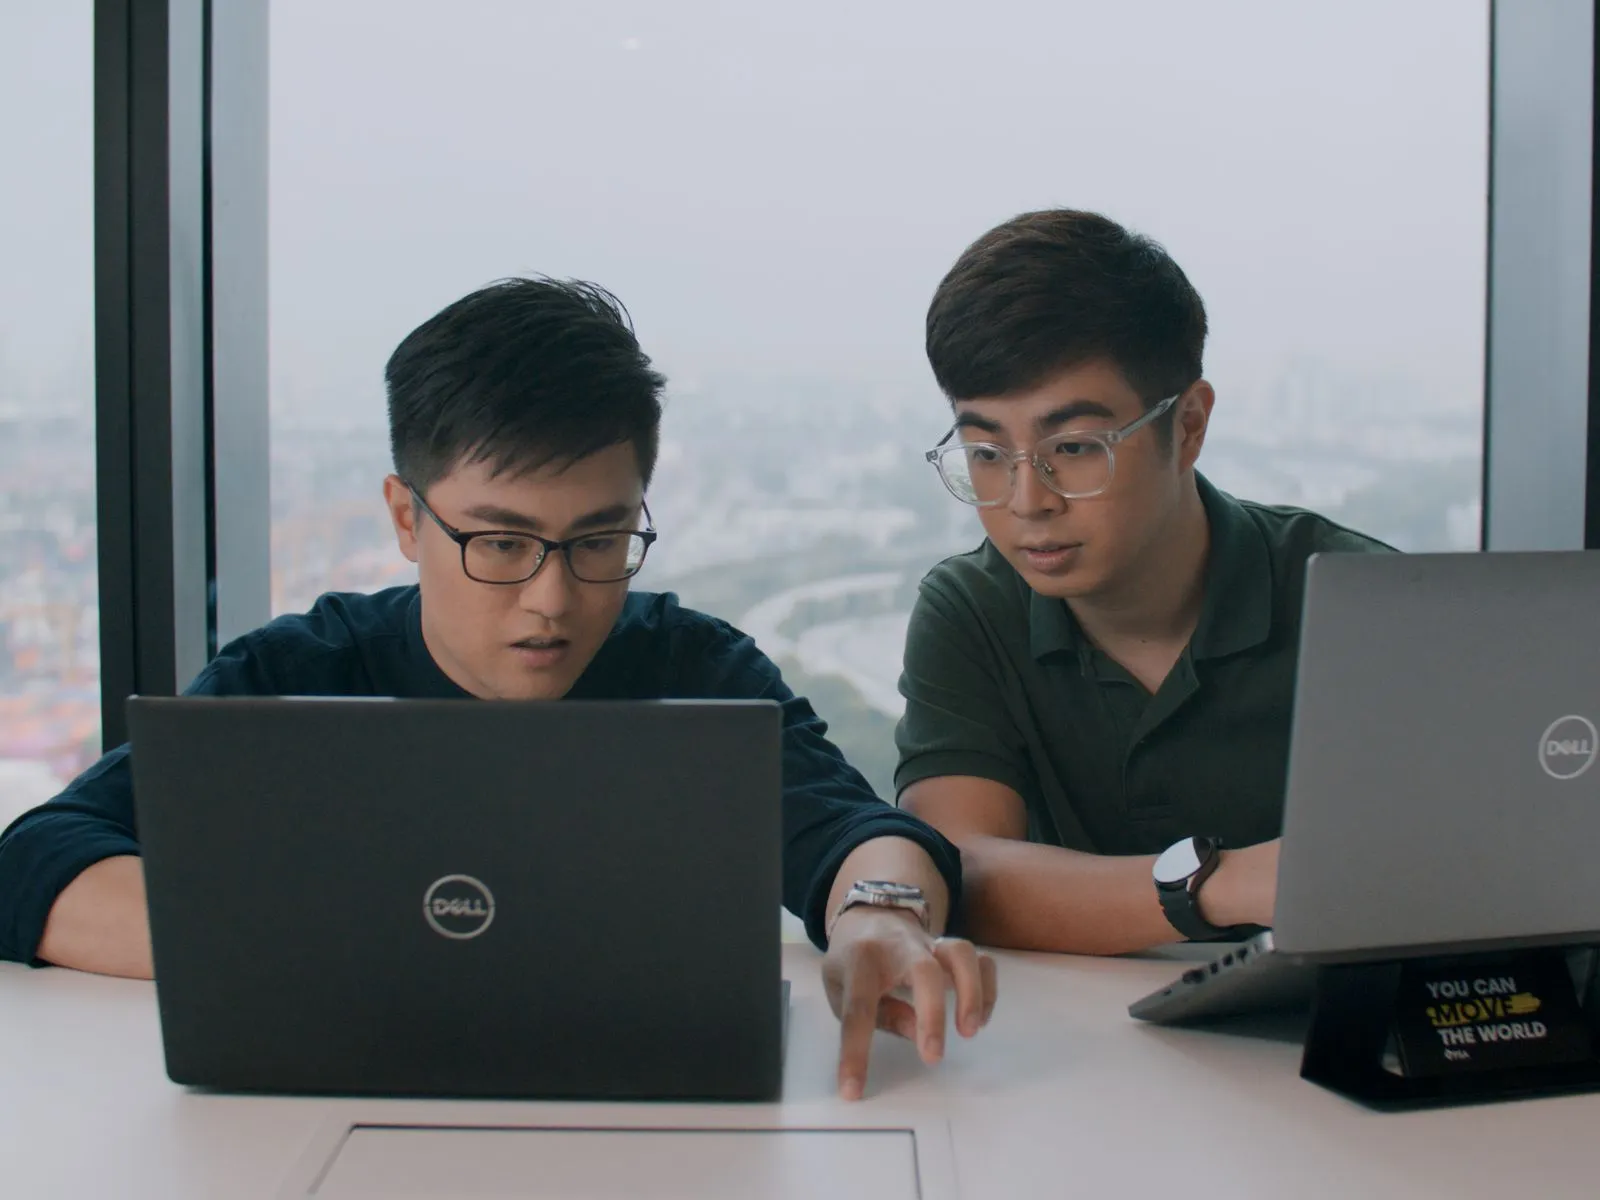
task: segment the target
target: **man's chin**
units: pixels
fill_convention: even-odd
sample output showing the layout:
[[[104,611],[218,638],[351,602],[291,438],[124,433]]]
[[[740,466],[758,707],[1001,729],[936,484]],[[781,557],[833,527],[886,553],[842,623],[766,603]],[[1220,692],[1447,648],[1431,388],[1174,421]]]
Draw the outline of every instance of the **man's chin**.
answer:
[[[1090,573],[1081,564],[1075,563],[1058,570],[1039,571],[1020,553],[1006,556],[1013,567],[1031,590],[1043,596],[1054,599],[1069,600],[1092,594],[1096,589],[1096,582]]]
[[[575,681],[564,677],[557,678],[520,675],[500,680],[496,699],[517,701],[550,700],[561,699],[569,692]]]

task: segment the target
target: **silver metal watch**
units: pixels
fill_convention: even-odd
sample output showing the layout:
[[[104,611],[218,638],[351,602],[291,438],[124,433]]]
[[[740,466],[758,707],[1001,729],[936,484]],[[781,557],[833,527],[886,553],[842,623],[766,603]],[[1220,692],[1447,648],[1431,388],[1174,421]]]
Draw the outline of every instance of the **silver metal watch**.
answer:
[[[850,909],[862,905],[885,908],[903,909],[913,913],[925,932],[931,932],[926,898],[921,888],[913,885],[889,881],[877,881],[857,880],[851,887],[829,921],[827,931],[829,938],[840,916]]]

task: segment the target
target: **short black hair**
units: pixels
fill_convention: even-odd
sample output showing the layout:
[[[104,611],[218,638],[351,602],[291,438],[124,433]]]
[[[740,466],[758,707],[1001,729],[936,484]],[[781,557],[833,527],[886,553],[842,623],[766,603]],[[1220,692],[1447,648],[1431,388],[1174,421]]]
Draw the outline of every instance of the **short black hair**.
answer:
[[[1149,407],[1200,379],[1207,324],[1203,302],[1181,269],[1160,245],[1096,213],[1055,208],[1022,214],[992,229],[967,248],[937,287],[926,319],[926,352],[938,383],[951,401],[1002,396],[1035,387],[1062,371],[1097,359],[1112,362]]]
[[[571,463],[611,445],[630,441],[635,449],[643,482],[649,484],[657,458],[663,379],[638,344],[628,312],[614,295],[594,283],[538,277],[501,279],[454,302],[407,335],[390,357],[385,371],[393,461],[396,473],[420,492],[465,463],[488,462],[494,473],[533,471],[552,463]]]

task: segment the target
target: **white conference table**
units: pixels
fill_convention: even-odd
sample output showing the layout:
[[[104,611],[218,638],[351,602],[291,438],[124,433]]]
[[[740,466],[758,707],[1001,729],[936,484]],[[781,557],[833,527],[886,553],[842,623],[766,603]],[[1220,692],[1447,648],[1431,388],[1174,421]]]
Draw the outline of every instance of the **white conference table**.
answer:
[[[946,1062],[927,1071],[907,1044],[879,1034],[866,1100],[846,1105],[833,1095],[837,1028],[822,995],[815,950],[789,943],[783,960],[793,991],[784,1099],[774,1105],[629,1105],[290,1098],[200,1094],[175,1086],[164,1075],[153,987],[148,984],[0,964],[0,1196],[263,1199],[310,1195],[647,1197],[871,1196],[1019,1200],[1031,1197],[1555,1197],[1600,1195],[1600,1095],[1401,1114],[1376,1114],[1297,1078],[1298,1050],[1279,1019],[1247,1035],[1149,1028],[1127,1018],[1126,1004],[1176,974],[1172,958],[1106,960],[1000,954],[1001,1001],[991,1025],[972,1043],[952,1036]],[[675,1130],[674,1134],[594,1138],[540,1134],[541,1142],[478,1133],[395,1140],[364,1128],[357,1154],[341,1151],[351,1126]],[[780,1159],[742,1154],[740,1139],[683,1132],[743,1129],[850,1130],[850,1135],[785,1134],[779,1141],[810,1147]],[[915,1157],[902,1179],[886,1186],[881,1171]],[[869,1129],[913,1131],[870,1139],[858,1135]],[[829,1169],[851,1171],[850,1186],[826,1175]],[[888,1146],[862,1159],[851,1147]],[[694,1162],[686,1143],[711,1148]]]

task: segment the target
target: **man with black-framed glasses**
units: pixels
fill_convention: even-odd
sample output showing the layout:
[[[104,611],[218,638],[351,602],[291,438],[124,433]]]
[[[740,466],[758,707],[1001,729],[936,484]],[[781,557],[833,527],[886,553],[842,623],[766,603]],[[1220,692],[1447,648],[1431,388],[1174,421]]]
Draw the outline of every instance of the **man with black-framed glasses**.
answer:
[[[510,530],[482,530],[467,532],[448,524],[432,509],[415,486],[401,481],[418,507],[460,547],[463,573],[477,582],[514,586],[530,581],[551,553],[561,553],[569,573],[579,582],[608,583],[629,579],[641,569],[647,552],[658,536],[650,522],[648,505],[641,501],[641,510],[648,526],[642,530],[604,530],[585,532],[558,542],[530,532]],[[605,524],[614,514],[604,513],[590,516],[588,523]]]
[[[188,690],[193,694],[512,699],[768,699],[782,708],[783,901],[822,949],[825,990],[842,1024],[838,1087],[847,1098],[862,1095],[872,1034],[877,1027],[914,1039],[925,1062],[941,1058],[946,1038],[947,992],[954,991],[955,1028],[969,1038],[988,1020],[995,998],[994,962],[963,939],[941,937],[960,884],[960,858],[949,842],[921,821],[882,802],[825,737],[826,727],[749,638],[716,618],[680,608],[672,596],[628,590],[656,537],[644,498],[657,455],[662,385],[616,298],[594,285],[537,278],[504,280],[457,301],[404,338],[386,368],[394,472],[382,484],[399,549],[418,569],[419,584],[367,595],[327,594],[306,614],[283,617],[223,648]],[[0,836],[0,958],[148,978],[152,966],[128,747],[113,750],[50,803],[24,815]],[[716,913],[683,937],[715,937]]]
[[[906,639],[896,784],[901,805],[949,835],[963,851],[965,931],[980,942],[1036,950],[1118,954],[1177,940],[1220,938],[1272,923],[1304,564],[1314,552],[1375,552],[1391,548],[1308,511],[1236,501],[1196,472],[1215,397],[1201,370],[1207,318],[1199,295],[1163,248],[1095,213],[1053,210],[1024,214],[991,230],[965,251],[939,285],[927,315],[926,353],[955,414],[953,428],[925,456],[952,497],[975,508],[988,539],[978,550],[941,562],[923,580]]]

